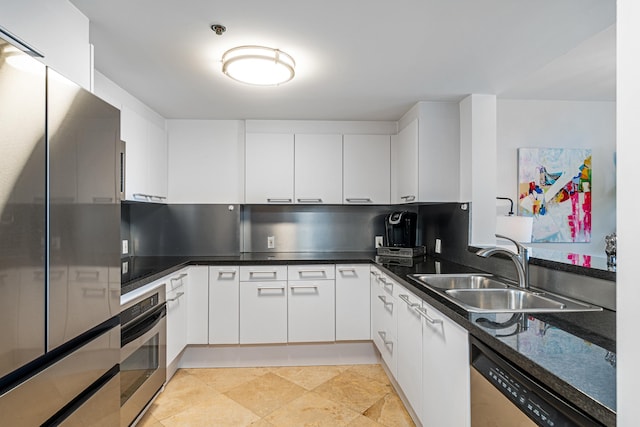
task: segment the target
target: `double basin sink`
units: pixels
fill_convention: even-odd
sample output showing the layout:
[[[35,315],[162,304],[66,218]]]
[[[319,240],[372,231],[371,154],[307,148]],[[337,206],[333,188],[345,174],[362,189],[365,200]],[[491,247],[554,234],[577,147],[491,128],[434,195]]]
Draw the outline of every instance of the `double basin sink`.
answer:
[[[522,312],[533,313],[556,312],[601,311],[601,307],[532,289],[526,289],[513,286],[504,282],[492,275],[486,274],[472,273],[474,274],[412,274],[407,276],[425,287],[439,294],[469,312],[484,313],[494,313],[505,312],[518,313]]]

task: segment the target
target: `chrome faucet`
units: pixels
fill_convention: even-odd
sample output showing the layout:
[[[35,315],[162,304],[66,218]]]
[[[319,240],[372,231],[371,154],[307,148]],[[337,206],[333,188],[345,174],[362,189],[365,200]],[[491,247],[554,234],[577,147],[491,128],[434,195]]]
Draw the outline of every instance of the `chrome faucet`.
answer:
[[[495,236],[502,239],[508,240],[514,244],[518,250],[517,254],[507,249],[496,247],[482,249],[476,252],[477,255],[486,258],[498,253],[508,256],[513,262],[516,268],[518,275],[518,285],[522,288],[529,288],[529,253],[527,248],[516,241],[508,237],[497,234]]]

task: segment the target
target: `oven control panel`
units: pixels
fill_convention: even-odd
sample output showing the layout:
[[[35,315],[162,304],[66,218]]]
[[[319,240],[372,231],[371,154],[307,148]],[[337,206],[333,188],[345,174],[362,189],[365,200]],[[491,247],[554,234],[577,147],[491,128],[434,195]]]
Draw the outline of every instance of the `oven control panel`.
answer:
[[[149,311],[153,309],[159,305],[159,294],[155,293],[121,312],[120,317],[121,325],[125,325],[140,316]]]

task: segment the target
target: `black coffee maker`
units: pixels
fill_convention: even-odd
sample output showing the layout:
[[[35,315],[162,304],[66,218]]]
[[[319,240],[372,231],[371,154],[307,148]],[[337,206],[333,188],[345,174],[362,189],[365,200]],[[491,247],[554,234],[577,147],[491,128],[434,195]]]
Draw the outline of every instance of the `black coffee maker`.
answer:
[[[398,211],[388,215],[385,220],[385,230],[386,246],[391,247],[400,247],[411,248],[416,246],[416,234],[417,214],[413,212],[403,211]]]

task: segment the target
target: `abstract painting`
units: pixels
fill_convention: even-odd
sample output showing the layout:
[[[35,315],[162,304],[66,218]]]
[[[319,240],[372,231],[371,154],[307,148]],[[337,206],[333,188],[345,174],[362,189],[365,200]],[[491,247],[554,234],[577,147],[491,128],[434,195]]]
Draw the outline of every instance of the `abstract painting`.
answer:
[[[591,202],[591,149],[545,148],[518,148],[518,187],[519,192],[518,215],[533,216],[532,242],[591,242]]]

